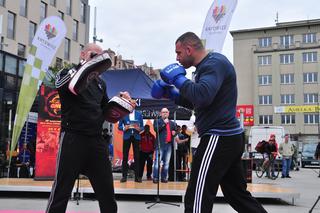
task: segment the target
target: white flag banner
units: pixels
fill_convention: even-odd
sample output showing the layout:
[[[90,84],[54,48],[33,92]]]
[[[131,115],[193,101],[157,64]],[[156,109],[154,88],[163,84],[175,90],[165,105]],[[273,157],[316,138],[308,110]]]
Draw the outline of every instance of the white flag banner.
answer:
[[[55,16],[51,16],[43,20],[37,30],[34,37],[27,57],[27,61],[25,65],[23,77],[19,95],[15,118],[12,138],[11,147],[11,152],[15,149],[22,129],[27,118],[29,112],[36,96],[39,88],[51,62],[64,38],[66,34],[66,27],[63,21],[59,17]]]
[[[237,4],[237,0],[214,0],[214,1],[209,10],[206,17],[203,27],[202,31],[201,38],[204,42],[205,48],[208,50],[221,53],[225,38],[228,31],[232,16]]]

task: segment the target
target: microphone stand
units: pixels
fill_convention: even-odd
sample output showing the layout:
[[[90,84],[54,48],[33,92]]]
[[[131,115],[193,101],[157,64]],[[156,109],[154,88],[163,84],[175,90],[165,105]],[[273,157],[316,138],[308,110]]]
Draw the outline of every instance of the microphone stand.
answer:
[[[158,146],[157,144],[158,152],[157,151],[158,162],[157,160],[158,168],[158,174],[157,189],[157,193],[154,201],[149,201],[145,202],[145,204],[149,204],[152,203],[151,205],[146,208],[149,209],[157,204],[165,204],[174,206],[179,207],[181,206],[178,204],[171,203],[167,202],[161,201],[159,191],[160,193],[160,161],[161,163],[160,156],[160,147],[159,130],[159,122],[158,124],[159,118],[157,118],[156,121],[157,127],[156,125],[157,130],[156,133]]]

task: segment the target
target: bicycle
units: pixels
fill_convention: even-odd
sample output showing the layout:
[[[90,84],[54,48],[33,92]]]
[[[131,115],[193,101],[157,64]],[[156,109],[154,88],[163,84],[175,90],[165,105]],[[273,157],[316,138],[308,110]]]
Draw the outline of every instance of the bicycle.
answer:
[[[258,178],[261,178],[266,172],[266,176],[271,179],[274,180],[278,178],[280,171],[280,163],[273,157],[271,157],[270,160],[265,167],[266,167],[264,170],[263,166],[262,166],[265,159],[266,158],[260,159],[256,162],[256,174]]]

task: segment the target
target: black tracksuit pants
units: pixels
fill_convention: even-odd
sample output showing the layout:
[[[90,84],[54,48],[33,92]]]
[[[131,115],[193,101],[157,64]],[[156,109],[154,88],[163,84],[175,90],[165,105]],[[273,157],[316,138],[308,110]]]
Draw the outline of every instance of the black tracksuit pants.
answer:
[[[131,137],[127,140],[124,140],[123,143],[123,152],[122,171],[122,177],[127,178],[128,168],[128,159],[129,151],[132,143],[133,148],[134,162],[135,179],[140,177],[139,172],[140,172],[139,167],[139,158],[140,150],[139,146],[140,140],[137,140],[133,137],[135,136],[129,136]]]
[[[143,176],[145,164],[146,164],[147,168],[147,178],[151,178],[153,162],[153,151],[151,152],[146,152],[140,151],[140,162],[139,169],[140,169],[139,173],[139,177],[142,178]]]
[[[117,205],[115,199],[114,192],[113,179],[110,161],[108,160],[107,145],[106,143],[100,135],[92,136],[81,135],[68,132],[61,132],[59,152],[57,158],[56,176],[53,185],[46,212],[49,213],[65,213],[68,201],[76,180],[80,173],[86,175],[89,179],[99,203],[101,213],[117,213]]]
[[[250,193],[246,190],[247,186],[242,167],[241,158],[244,148],[243,134],[231,136],[222,136],[210,135],[202,137],[193,161],[190,180],[187,189],[185,197],[185,213],[211,213],[218,188],[220,186],[226,200],[237,212],[244,213],[265,213],[266,211],[256,199],[252,197]]]

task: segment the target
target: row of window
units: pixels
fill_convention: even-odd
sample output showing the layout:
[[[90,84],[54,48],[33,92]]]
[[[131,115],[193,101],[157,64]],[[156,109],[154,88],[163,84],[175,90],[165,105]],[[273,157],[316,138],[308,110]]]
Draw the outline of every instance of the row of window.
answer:
[[[310,72],[308,73],[303,73],[303,83],[317,83],[318,81],[318,73],[316,72]],[[280,74],[280,83],[283,84],[294,84],[294,74],[292,73],[288,73],[286,74]],[[259,86],[271,85],[272,83],[272,75],[259,75],[258,78],[258,82]]]
[[[283,47],[287,48],[294,43],[294,35],[282,35],[284,36],[280,36],[280,45]],[[302,34],[302,42],[306,44],[309,43],[316,43],[317,41],[316,33],[305,33],[307,34]],[[263,38],[259,38],[259,47],[263,47],[261,48],[267,47],[271,47],[272,43],[272,37],[261,37]]]
[[[303,95],[304,100],[304,104],[318,104],[319,100],[319,95],[316,93],[306,93]],[[280,103],[283,104],[295,104],[295,94],[281,94],[280,97]],[[259,105],[272,105],[272,95],[259,95]]]
[[[319,114],[315,113],[305,113],[304,116],[304,124],[318,124],[319,122]],[[281,117],[281,124],[295,124],[296,122],[295,115],[293,114],[282,114]],[[272,125],[273,123],[273,115],[259,115],[259,124]]]
[[[26,17],[27,17],[28,7],[28,0],[20,0],[19,9],[19,15]],[[86,4],[82,2],[80,2],[80,21],[83,23],[85,23],[86,15]],[[41,22],[46,16],[47,10],[47,5],[45,2],[41,1],[40,4],[40,18]],[[66,14],[71,16],[72,14],[72,0],[66,0]],[[50,0],[50,5],[56,7],[57,0]],[[5,7],[5,0],[0,0],[0,6],[1,6]],[[63,12],[59,11],[60,16],[62,13],[62,17],[60,18],[63,18]]]
[[[302,52],[302,57],[303,63],[310,63],[317,62],[317,52],[304,52],[303,54]],[[290,54],[280,54],[280,64],[290,64],[294,63],[294,54],[292,53],[288,53]],[[270,55],[265,55],[261,56],[258,56],[258,65],[260,66],[271,65],[272,63],[272,56]]]
[[[7,38],[12,39],[16,38],[15,37],[15,33],[16,15],[13,13],[9,11],[8,11],[7,36]],[[30,45],[35,34],[37,26],[37,24],[31,21],[29,23],[29,43]],[[72,34],[72,38],[74,41],[78,41],[78,31],[79,25],[77,20],[73,20]],[[44,16],[42,18],[43,20],[46,16],[46,14],[45,13]]]

